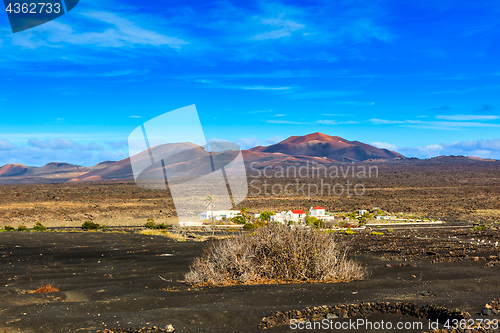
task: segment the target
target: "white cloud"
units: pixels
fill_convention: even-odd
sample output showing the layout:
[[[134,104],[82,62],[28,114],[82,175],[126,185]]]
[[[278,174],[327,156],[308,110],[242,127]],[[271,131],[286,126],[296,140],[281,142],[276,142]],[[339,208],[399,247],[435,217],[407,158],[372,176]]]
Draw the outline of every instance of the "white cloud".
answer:
[[[242,150],[244,150],[255,147],[261,145],[261,141],[257,138],[255,137],[252,137],[248,138],[241,138],[237,140],[233,141],[238,144]]]
[[[52,21],[39,27],[36,35],[31,31],[21,34],[14,34],[12,37],[12,44],[26,48],[36,48],[44,46],[53,47],[59,47],[63,44],[88,45],[116,48],[122,47],[153,46],[157,47],[165,45],[177,49],[189,42],[178,38],[167,36],[157,32],[140,27],[134,22],[128,19],[121,17],[114,13],[103,11],[87,11],[79,14],[86,20],[82,25],[85,25],[88,32],[80,32],[82,29],[74,29],[69,25],[56,21]],[[109,25],[105,28],[95,24],[96,21]]]
[[[103,147],[95,143],[84,144],[80,144],[70,140],[63,138],[59,138],[54,140],[46,139],[48,140],[30,139],[28,141],[28,146],[41,149],[65,150],[80,151],[95,151],[104,150]]]
[[[328,125],[334,125],[351,124],[357,124],[360,122],[356,121],[344,121],[326,120],[319,120],[316,122],[321,124]]]
[[[371,142],[370,144],[378,148],[384,149],[395,150],[397,149],[397,146],[393,144],[389,143],[381,142]]]
[[[265,143],[270,145],[275,144],[284,140],[281,136],[276,135],[276,136],[269,138],[266,140],[265,139]]]
[[[398,125],[410,127],[415,128],[428,129],[451,130],[457,130],[463,128],[474,128],[489,127],[496,128],[500,127],[500,124],[492,123],[486,123],[470,121],[433,121],[411,120],[393,120],[373,118],[369,120],[372,124],[379,125]]]
[[[22,146],[17,146],[13,149],[9,150],[0,150],[0,160],[5,164],[15,164],[19,163],[29,166],[41,166],[53,162],[64,162],[84,166],[90,166],[106,160],[114,161],[123,159],[129,156],[125,152],[117,150],[101,150],[97,151],[93,150],[79,150],[42,148],[24,145]]]
[[[308,124],[305,122],[300,122],[284,120],[267,120],[266,123],[283,124]]]
[[[290,87],[276,87],[258,86],[253,86],[251,87],[243,87],[243,89],[248,90],[288,90],[292,88]]]
[[[423,146],[415,147],[411,147],[397,148],[397,151],[408,157],[428,158],[443,155],[452,155],[475,156],[485,158],[489,158],[500,159],[500,139],[495,139],[491,140],[472,140],[449,143],[443,143]]]
[[[11,150],[16,148],[10,141],[3,139],[4,140],[0,140],[0,150]]]
[[[499,116],[489,115],[438,115],[434,118],[444,120],[459,121],[463,121],[480,120],[478,121],[485,120],[493,120],[498,119],[500,118]]]
[[[278,29],[254,35],[248,39],[256,40],[260,40],[277,39],[285,37],[290,37],[293,32],[301,30],[305,28],[305,25],[296,22],[292,20],[286,20],[279,18],[272,18],[268,19],[262,19],[260,20],[263,25],[268,25],[277,27],[281,27]]]
[[[308,99],[327,98],[331,98],[347,96],[358,95],[359,93],[360,92],[340,91],[313,91],[311,92],[307,92],[292,94],[288,96],[293,99]]]

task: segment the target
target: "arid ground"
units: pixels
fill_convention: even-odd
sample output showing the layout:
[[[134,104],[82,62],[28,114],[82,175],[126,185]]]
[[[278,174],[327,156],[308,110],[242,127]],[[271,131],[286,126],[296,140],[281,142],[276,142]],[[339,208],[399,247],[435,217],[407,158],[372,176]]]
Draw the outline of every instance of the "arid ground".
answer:
[[[498,296],[500,285],[499,248],[491,245],[477,245],[477,240],[498,239],[500,235],[497,231],[475,232],[459,228],[445,231],[434,230],[424,237],[425,232],[402,229],[387,232],[382,236],[371,236],[367,234],[339,235],[339,239],[351,245],[351,257],[366,266],[371,273],[365,280],[346,283],[233,286],[218,288],[194,288],[182,283],[183,277],[195,257],[201,255],[206,243],[190,241],[178,242],[163,236],[153,236],[125,233],[95,232],[6,232],[0,234],[1,287],[0,328],[7,332],[94,332],[105,328],[157,326],[162,328],[171,323],[178,332],[257,332],[262,319],[272,311],[301,310],[308,307],[366,302],[406,302],[418,305],[432,304],[469,312],[473,318],[498,318],[498,316],[480,316],[484,305]],[[374,313],[366,318],[375,320],[414,322],[421,321],[428,325],[428,320],[409,316]],[[50,282],[59,292],[34,294],[29,292]],[[271,332],[293,332],[287,325],[267,329]]]
[[[335,195],[311,196],[294,193],[278,196],[261,194],[257,196],[251,194],[239,206],[246,206],[249,211],[303,209],[320,205],[333,212],[344,212],[377,206],[387,211],[440,219],[448,222],[436,228],[396,227],[392,230],[380,228],[384,235],[372,237],[366,233],[338,236],[350,246],[350,257],[364,264],[372,274],[364,280],[346,283],[235,286],[222,288],[194,288],[182,283],[183,278],[194,258],[201,255],[207,243],[192,239],[181,241],[163,236],[144,235],[130,231],[110,232],[0,232],[0,280],[0,328],[7,332],[94,332],[106,328],[174,325],[177,332],[259,332],[258,324],[272,311],[302,310],[307,307],[365,302],[402,301],[418,305],[433,304],[469,312],[473,318],[481,318],[480,314],[486,303],[500,296],[500,247],[495,244],[500,238],[495,222],[500,221],[500,174],[497,162],[453,164],[445,163],[422,168],[416,163],[379,164],[379,176],[365,179],[353,178],[328,179],[332,184],[350,181],[365,184],[365,195]],[[24,224],[30,228],[38,220],[48,227],[67,226],[79,227],[84,220],[92,220],[111,226],[142,226],[150,216],[157,222],[175,222],[174,205],[166,192],[141,189],[132,182],[115,182],[15,185],[0,186],[0,226]],[[374,320],[411,321],[428,320],[396,314],[375,313],[368,316]],[[282,186],[296,183],[296,178],[255,178],[249,173],[249,181],[256,180]],[[36,294],[29,292],[49,282],[58,288],[58,292]],[[471,231],[472,222],[487,222],[489,228],[484,231]],[[297,178],[300,185],[319,183],[319,178]],[[268,329],[272,332],[292,331],[286,325]]]
[[[500,162],[490,162],[486,161],[461,163],[438,163],[421,165],[419,161],[405,163],[374,164],[378,169],[378,177],[362,178],[349,176],[336,178],[301,177],[277,178],[256,177],[258,172],[248,172],[249,195],[238,207],[247,207],[249,211],[257,213],[263,210],[280,211],[292,209],[308,209],[312,206],[320,205],[330,212],[344,212],[375,207],[391,212],[402,212],[409,215],[454,221],[500,222]],[[79,226],[85,220],[92,220],[109,225],[143,225],[148,217],[152,217],[159,222],[171,222],[176,220],[174,205],[168,191],[142,189],[133,182],[106,182],[11,185],[0,186],[0,226],[9,224],[15,227],[22,223],[29,227],[38,220],[48,226]],[[316,183],[320,188],[322,180],[332,186],[339,184],[345,188],[342,195],[328,194],[326,186],[323,193],[314,194]],[[353,195],[352,188],[355,184],[364,184],[365,191],[363,195]],[[352,185],[350,195],[345,184],[349,181]],[[269,184],[264,193],[264,181]],[[310,185],[312,196],[307,194]],[[289,192],[284,191],[286,184],[292,184],[286,188]],[[371,164],[355,164],[367,166]]]

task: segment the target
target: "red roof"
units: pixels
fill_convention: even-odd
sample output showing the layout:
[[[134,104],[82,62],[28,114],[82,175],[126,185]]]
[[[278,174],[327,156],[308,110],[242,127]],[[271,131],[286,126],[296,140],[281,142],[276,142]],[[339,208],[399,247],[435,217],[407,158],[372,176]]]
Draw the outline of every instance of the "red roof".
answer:
[[[319,206],[316,207],[312,208],[316,210],[319,209],[325,209]]]
[[[294,214],[304,214],[306,213],[302,210],[292,210],[290,211]]]

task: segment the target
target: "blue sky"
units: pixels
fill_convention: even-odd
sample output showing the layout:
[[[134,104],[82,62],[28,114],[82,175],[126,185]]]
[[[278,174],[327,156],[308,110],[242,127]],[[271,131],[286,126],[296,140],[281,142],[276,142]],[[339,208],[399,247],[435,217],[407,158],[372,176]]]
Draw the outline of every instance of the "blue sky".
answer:
[[[426,157],[455,154],[500,158],[500,51],[500,3],[496,1],[455,2],[451,1],[305,1],[269,2],[188,1],[163,3],[147,0],[98,1],[82,0],[72,11],[52,22],[15,34],[11,32],[6,13],[0,15],[0,164],[13,163],[40,165],[56,160],[89,166],[103,160],[115,160],[127,157],[126,141],[130,132],[143,122],[170,110],[196,103],[206,138],[219,138],[237,142],[244,148],[274,143],[289,136],[320,132],[393,149],[407,156]]]

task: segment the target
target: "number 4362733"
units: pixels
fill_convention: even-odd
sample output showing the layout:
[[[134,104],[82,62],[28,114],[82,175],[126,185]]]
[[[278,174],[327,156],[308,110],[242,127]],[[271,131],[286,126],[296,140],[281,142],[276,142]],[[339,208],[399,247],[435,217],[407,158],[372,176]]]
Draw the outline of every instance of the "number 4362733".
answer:
[[[7,12],[16,14],[20,13],[27,14],[43,14],[41,13],[52,14],[50,13],[59,14],[61,11],[61,3],[9,3],[6,9]]]

